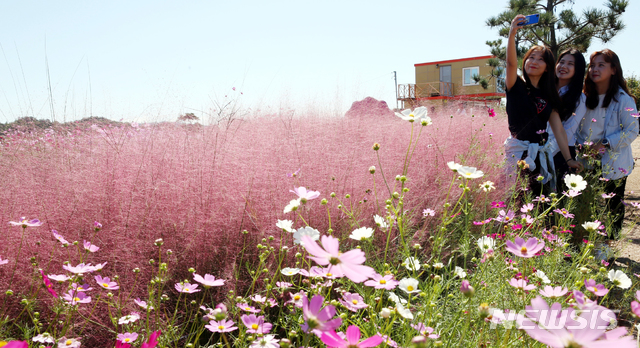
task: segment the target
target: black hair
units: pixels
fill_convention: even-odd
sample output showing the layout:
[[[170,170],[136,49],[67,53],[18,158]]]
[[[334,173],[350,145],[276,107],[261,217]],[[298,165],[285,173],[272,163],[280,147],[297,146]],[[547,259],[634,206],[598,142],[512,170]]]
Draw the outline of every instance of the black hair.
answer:
[[[584,80],[586,69],[586,62],[582,53],[575,49],[571,48],[562,52],[559,56],[557,62],[559,62],[564,56],[568,54],[574,57],[575,62],[574,65],[574,74],[568,85],[568,91],[560,97],[562,104],[559,113],[561,120],[564,121],[568,119],[575,112],[581,96],[584,84]],[[556,85],[558,82],[557,75],[555,79]]]

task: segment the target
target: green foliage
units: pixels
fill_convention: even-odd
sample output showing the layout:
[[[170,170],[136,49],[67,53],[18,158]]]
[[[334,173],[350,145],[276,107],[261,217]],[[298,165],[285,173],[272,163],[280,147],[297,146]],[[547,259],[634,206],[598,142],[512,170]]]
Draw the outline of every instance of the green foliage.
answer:
[[[634,97],[636,104],[636,111],[638,108],[638,106],[640,102],[640,79],[634,75],[630,77],[626,78],[627,85],[632,97]]]

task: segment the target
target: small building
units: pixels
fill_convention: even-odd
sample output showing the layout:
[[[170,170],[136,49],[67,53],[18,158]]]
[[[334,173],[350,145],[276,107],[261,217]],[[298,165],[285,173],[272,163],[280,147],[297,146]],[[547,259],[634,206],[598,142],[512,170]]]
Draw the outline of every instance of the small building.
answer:
[[[444,104],[452,100],[457,100],[471,102],[483,102],[487,100],[504,98],[505,94],[499,83],[497,85],[495,79],[490,80],[486,89],[474,81],[473,75],[486,76],[491,74],[493,68],[487,63],[495,56],[483,56],[448,60],[414,64],[415,68],[415,84],[404,84],[398,85],[398,94],[397,99],[402,102],[404,108],[410,108],[420,105]]]

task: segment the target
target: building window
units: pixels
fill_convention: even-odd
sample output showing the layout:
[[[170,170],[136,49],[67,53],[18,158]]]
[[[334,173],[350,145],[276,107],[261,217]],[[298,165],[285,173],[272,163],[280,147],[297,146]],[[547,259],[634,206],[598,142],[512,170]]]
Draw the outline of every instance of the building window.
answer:
[[[479,85],[473,80],[473,76],[478,75],[479,75],[479,67],[471,67],[467,68],[463,68],[463,86]]]

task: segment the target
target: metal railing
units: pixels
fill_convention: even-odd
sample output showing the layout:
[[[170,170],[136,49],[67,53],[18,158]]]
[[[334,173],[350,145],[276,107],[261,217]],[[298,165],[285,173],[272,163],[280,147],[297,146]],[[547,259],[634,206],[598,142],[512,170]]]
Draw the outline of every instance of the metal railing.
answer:
[[[397,100],[403,100],[420,98],[441,96],[454,97],[454,84],[446,82],[429,82],[431,83],[405,84],[398,85],[398,93]]]

